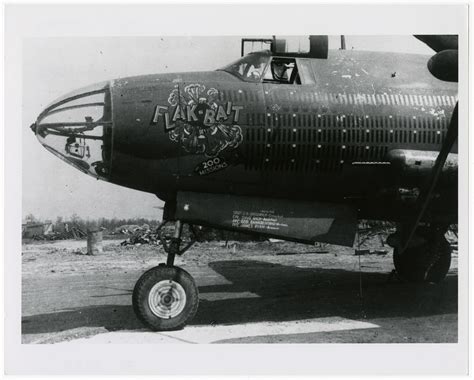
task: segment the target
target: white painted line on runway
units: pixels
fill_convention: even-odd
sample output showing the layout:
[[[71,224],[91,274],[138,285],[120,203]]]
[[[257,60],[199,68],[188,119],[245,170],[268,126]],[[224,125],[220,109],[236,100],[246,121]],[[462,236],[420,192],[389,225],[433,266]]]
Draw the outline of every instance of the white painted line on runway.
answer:
[[[245,291],[247,292],[216,292],[200,293],[199,296],[200,300],[201,300],[211,301],[233,299],[232,300],[238,299],[257,298],[262,298],[259,295],[251,292]]]
[[[177,343],[210,343],[223,340],[261,336],[303,334],[349,330],[380,328],[376,324],[337,317],[326,317],[313,319],[285,322],[262,322],[234,325],[196,326],[187,326],[183,330],[164,333],[145,331],[114,332],[96,335],[90,338],[79,339],[72,341],[61,343],[62,344],[105,344],[109,343],[120,344],[137,343],[144,344]]]

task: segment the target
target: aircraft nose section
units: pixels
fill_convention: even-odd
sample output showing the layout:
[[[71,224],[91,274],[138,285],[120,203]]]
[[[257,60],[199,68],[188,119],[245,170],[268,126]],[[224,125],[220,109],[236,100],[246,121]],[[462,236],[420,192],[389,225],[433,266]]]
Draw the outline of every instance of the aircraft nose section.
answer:
[[[110,176],[111,166],[113,124],[112,119],[112,109],[110,91],[110,82],[98,84],[72,92],[58,99],[45,109],[38,117],[35,123],[30,127],[42,145],[49,151],[68,163],[85,173],[101,179],[107,180]]]

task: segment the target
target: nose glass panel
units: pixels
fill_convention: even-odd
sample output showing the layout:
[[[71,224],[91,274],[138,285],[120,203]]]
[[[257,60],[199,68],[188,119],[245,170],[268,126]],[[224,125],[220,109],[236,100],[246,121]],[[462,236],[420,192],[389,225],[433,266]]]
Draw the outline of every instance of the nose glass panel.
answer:
[[[68,95],[52,104],[39,116],[35,126],[36,136],[45,148],[78,169],[97,178],[108,179],[110,175],[110,163],[112,148],[112,127],[110,94],[108,84],[82,90]]]

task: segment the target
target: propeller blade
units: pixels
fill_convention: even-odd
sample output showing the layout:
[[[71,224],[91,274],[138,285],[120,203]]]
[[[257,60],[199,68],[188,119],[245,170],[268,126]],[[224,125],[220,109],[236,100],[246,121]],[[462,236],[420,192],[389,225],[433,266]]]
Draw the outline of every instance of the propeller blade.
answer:
[[[453,49],[458,50],[458,35],[415,35],[416,38],[423,42],[435,51],[438,52],[449,49]]]
[[[445,81],[454,82],[458,81],[458,35],[416,35],[414,36],[438,53],[432,56],[428,62],[428,68],[431,74],[438,79]]]
[[[428,62],[428,68],[431,74],[437,78],[444,81],[453,82],[458,82],[458,50],[451,49],[447,49],[439,52],[430,58]]]
[[[420,189],[420,193],[413,209],[414,213],[408,220],[406,234],[399,247],[401,255],[406,250],[415,234],[416,230],[422,219],[430,203],[431,198],[439,179],[440,174],[445,163],[448,155],[458,137],[458,103],[456,103],[448,128],[446,135],[437,158],[426,183]],[[454,82],[458,82],[458,39],[457,35],[415,35],[415,37],[425,43],[437,52],[428,62],[428,69],[432,75],[441,80]]]

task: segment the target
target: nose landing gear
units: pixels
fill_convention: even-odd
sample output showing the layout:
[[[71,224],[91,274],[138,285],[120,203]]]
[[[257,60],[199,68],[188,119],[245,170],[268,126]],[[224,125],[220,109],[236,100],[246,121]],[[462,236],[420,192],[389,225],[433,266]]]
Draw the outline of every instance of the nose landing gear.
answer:
[[[162,264],[147,271],[138,280],[133,291],[132,302],[134,311],[140,321],[153,330],[160,331],[178,330],[185,326],[196,314],[199,302],[198,289],[191,275],[183,269],[174,266],[174,261],[176,254],[181,254],[192,245],[193,241],[182,249],[180,249],[181,243],[182,225],[181,221],[176,221],[174,235],[169,246],[163,244],[168,255],[166,265]]]

